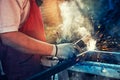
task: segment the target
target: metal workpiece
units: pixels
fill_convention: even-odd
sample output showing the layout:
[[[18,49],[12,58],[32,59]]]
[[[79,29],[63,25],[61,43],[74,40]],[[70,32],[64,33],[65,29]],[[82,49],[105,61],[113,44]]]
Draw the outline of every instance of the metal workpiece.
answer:
[[[87,51],[85,52],[84,52],[80,54],[77,55],[77,57],[82,61],[88,61],[99,62],[113,64],[120,64],[120,52],[115,52],[101,51]],[[80,57],[81,58],[79,58],[79,57]]]
[[[84,53],[78,55],[79,58],[81,58],[77,64],[69,68],[68,70],[76,72],[90,73],[91,74],[102,76],[113,78],[120,79],[120,52],[116,52],[100,51],[88,51]]]
[[[44,71],[34,75],[28,79],[26,80],[44,80],[48,77],[49,77],[66,69],[69,68],[68,70],[70,70],[80,72],[89,73],[97,75],[109,77],[113,78],[120,79],[120,52],[116,52],[100,51],[88,51],[81,53],[77,55],[78,56],[67,60],[65,60],[58,64]]]
[[[77,72],[79,72],[82,73],[80,72],[84,73],[88,73],[101,76],[112,78],[120,79],[120,65],[112,64],[102,63],[98,62],[86,61],[87,62],[83,62],[77,63],[77,64],[73,66],[68,69],[70,71]]]

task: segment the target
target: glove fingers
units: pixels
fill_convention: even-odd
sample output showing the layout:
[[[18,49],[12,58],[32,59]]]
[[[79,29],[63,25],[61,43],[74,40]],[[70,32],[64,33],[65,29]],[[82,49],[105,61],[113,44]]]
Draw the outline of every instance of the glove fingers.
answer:
[[[73,47],[75,46],[71,43],[64,43],[66,44],[62,44],[58,45],[58,53],[57,57],[60,58],[67,59],[72,58],[77,56],[75,55],[79,52]]]

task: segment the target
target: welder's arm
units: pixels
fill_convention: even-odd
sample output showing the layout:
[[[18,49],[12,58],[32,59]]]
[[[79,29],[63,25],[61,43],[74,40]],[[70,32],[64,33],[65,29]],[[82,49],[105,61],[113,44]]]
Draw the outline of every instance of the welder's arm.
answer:
[[[15,31],[17,32],[12,32],[4,33],[0,34],[2,39],[3,43],[4,44],[8,46],[13,47],[15,49],[25,53],[39,54],[47,56],[53,55],[51,54],[53,49],[53,45],[48,43],[37,40],[26,35],[20,32]]]
[[[78,52],[77,51],[74,47],[72,43],[66,43],[57,45],[57,47],[54,46],[56,45],[51,44],[41,41],[37,40],[26,35],[20,32],[19,32],[15,31],[17,32],[12,32],[4,33],[0,34],[1,37],[4,44],[13,48],[20,51],[25,53],[38,54],[46,56],[57,56],[59,58],[70,58],[74,56],[76,56],[74,55]]]

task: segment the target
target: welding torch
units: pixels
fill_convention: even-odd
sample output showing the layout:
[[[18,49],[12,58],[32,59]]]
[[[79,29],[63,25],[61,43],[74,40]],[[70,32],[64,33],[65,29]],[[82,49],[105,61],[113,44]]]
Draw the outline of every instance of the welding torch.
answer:
[[[52,60],[59,60],[60,61],[59,64],[56,65],[50,68],[49,68],[46,70],[37,74],[36,74],[26,80],[46,80],[44,79],[48,78],[57,73],[64,70],[65,69],[70,67],[82,60],[81,58],[84,57],[85,52],[86,54],[87,48],[85,43],[87,43],[89,41],[90,37],[91,36],[86,36],[84,37],[83,38],[79,40],[74,43],[73,44],[73,45],[75,48],[76,49],[79,51],[79,54],[76,54],[76,56],[72,58],[63,60],[64,59],[52,58]]]

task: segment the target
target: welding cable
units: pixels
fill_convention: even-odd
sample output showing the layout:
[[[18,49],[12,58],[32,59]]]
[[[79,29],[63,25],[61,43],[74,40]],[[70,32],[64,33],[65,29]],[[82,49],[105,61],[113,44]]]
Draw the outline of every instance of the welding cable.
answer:
[[[53,78],[50,80],[55,80],[55,74],[51,76]],[[51,62],[51,67],[53,67],[54,66]]]
[[[59,59],[59,62],[55,65],[61,64],[64,60],[63,59]],[[52,80],[56,80],[55,79],[57,73],[53,75]],[[54,67],[54,65],[50,66],[53,67]]]
[[[55,66],[43,71],[43,72],[38,73],[32,76],[25,80],[44,80],[49,77],[63,70],[64,70],[69,67],[77,63],[76,60],[77,59],[70,59],[66,61],[63,61],[62,63],[55,65]]]

